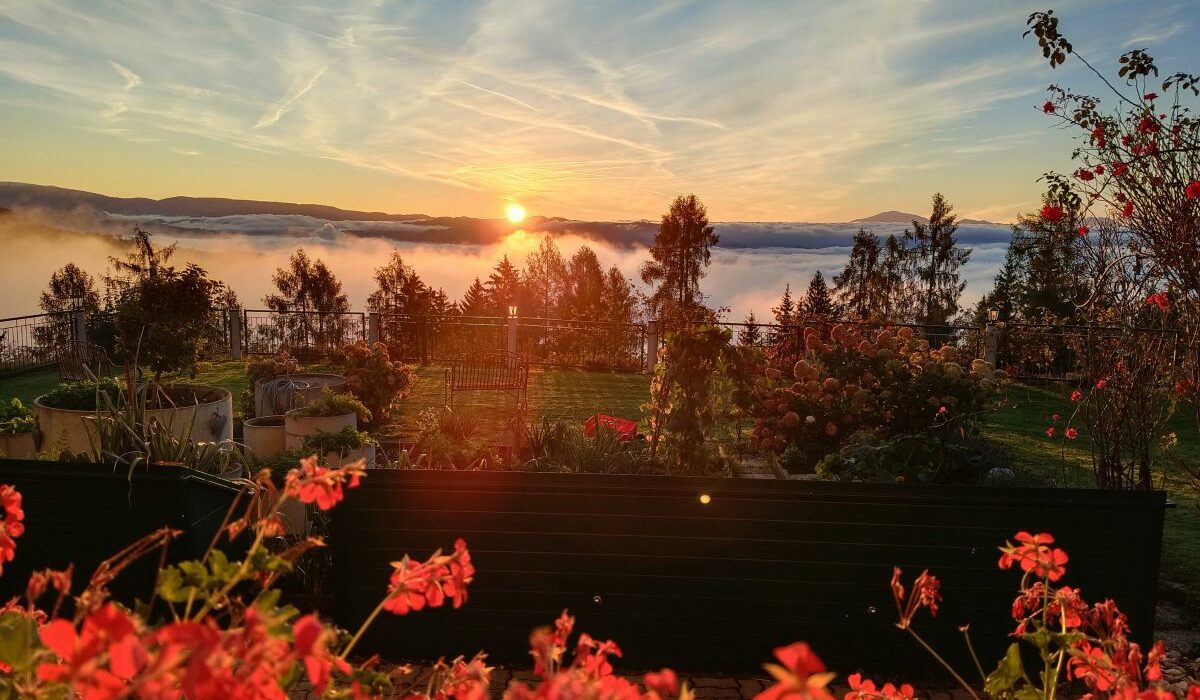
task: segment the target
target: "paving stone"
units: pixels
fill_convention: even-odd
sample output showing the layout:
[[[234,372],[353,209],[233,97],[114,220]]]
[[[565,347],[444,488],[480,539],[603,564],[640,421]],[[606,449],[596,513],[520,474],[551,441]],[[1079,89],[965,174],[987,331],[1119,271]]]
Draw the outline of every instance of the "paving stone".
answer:
[[[740,700],[741,696],[739,692],[736,687],[698,687],[695,691],[695,697],[701,700]]]
[[[753,698],[763,690],[765,686],[761,681],[755,680],[738,680],[738,686],[739,692],[742,698],[747,699]]]
[[[738,681],[732,678],[700,677],[692,679],[693,686],[697,688],[738,688]]]

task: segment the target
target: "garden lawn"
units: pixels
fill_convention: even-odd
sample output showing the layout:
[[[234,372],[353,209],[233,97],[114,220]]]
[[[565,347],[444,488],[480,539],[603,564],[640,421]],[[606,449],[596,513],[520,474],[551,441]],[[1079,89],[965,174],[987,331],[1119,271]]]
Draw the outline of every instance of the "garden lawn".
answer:
[[[1009,392],[1011,405],[988,416],[983,429],[983,435],[1008,449],[1013,468],[1030,484],[1059,484],[1085,488],[1094,486],[1086,426],[1079,426],[1080,437],[1072,442],[1062,439],[1064,422],[1074,408],[1068,397],[1073,386],[1034,387],[1014,385]],[[1166,598],[1200,615],[1200,501],[1190,475],[1200,467],[1200,442],[1190,410],[1185,408],[1175,415],[1168,427],[1177,435],[1177,444],[1167,454],[1155,479],[1164,487],[1175,506],[1167,510],[1165,518],[1160,590]],[[1061,415],[1054,438],[1044,434],[1054,412]]]

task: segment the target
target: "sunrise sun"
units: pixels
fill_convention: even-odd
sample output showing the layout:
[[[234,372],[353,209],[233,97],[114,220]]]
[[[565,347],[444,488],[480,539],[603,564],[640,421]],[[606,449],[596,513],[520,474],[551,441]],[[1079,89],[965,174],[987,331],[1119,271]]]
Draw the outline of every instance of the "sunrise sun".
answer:
[[[509,221],[514,224],[519,223],[524,220],[526,213],[525,208],[518,203],[512,202],[507,205],[506,210],[506,215]]]

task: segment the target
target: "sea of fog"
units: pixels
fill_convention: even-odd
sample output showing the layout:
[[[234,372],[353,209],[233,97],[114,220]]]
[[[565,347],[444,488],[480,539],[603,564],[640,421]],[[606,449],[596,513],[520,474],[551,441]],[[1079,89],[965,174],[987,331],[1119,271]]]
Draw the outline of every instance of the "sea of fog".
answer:
[[[246,308],[262,308],[262,297],[272,290],[271,275],[299,245],[312,256],[322,259],[341,280],[354,308],[361,310],[374,286],[372,272],[397,249],[430,285],[443,288],[454,299],[459,297],[475,277],[484,279],[504,254],[520,265],[544,235],[552,235],[566,256],[586,244],[595,249],[605,267],[616,265],[633,281],[647,254],[643,240],[652,234],[648,224],[610,224],[556,221],[537,231],[518,230],[486,243],[435,243],[369,235],[373,229],[397,231],[397,222],[332,222],[300,216],[255,215],[251,216],[174,219],[154,237],[158,245],[177,243],[176,264],[194,262],[233,288]],[[821,270],[828,280],[844,266],[856,224],[738,223],[715,224],[722,243],[715,249],[702,287],[710,305],[730,307],[728,320],[739,321],[752,309],[760,320],[768,318],[786,283],[803,290],[814,270]],[[54,270],[71,261],[99,278],[110,255],[120,255],[126,248],[119,238],[136,223],[151,228],[164,223],[161,217],[74,216],[26,212],[0,218],[0,280],[0,317],[38,313],[37,300]],[[1009,233],[1005,226],[960,226],[959,241],[973,252],[962,274],[968,285],[962,302],[972,304],[991,287],[992,278],[1002,261]],[[903,230],[902,224],[874,224],[869,227],[882,237]]]

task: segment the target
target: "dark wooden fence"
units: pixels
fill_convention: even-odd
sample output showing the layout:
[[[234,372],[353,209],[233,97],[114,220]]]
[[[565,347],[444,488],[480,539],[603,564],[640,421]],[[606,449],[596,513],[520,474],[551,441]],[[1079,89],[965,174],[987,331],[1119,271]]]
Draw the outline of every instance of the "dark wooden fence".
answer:
[[[199,557],[209,545],[239,489],[227,481],[188,469],[162,466],[137,470],[132,476],[123,468],[114,472],[113,466],[0,459],[0,483],[13,485],[22,493],[26,530],[18,540],[15,561],[5,564],[0,583],[0,600],[23,594],[30,572],[45,568],[62,569],[74,562],[73,594],[83,590],[97,565],[131,543],[165,525],[183,531],[170,548],[169,562]],[[127,571],[111,589],[118,598],[130,603],[134,596],[144,599],[151,590],[158,561],[156,554]]]
[[[526,663],[528,631],[553,620],[565,607],[578,617],[577,629],[619,642],[627,668],[671,667],[712,672],[759,672],[775,646],[805,639],[839,671],[901,672],[908,677],[938,674],[931,660],[894,624],[896,613],[888,584],[894,564],[903,567],[906,581],[927,568],[943,580],[945,601],[936,620],[922,612],[918,627],[964,671],[970,668],[958,627],[966,623],[989,671],[1009,641],[1011,602],[1020,576],[997,568],[997,547],[1020,530],[1052,532],[1070,555],[1066,583],[1080,587],[1087,600],[1114,597],[1143,641],[1152,633],[1165,499],[1163,494],[1030,489],[480,472],[376,471],[338,509],[332,518],[337,622],[353,631],[384,594],[391,563],[406,552],[419,559],[463,536],[479,569],[467,605],[379,619],[359,649],[395,658],[417,659],[487,650],[492,661]]]

